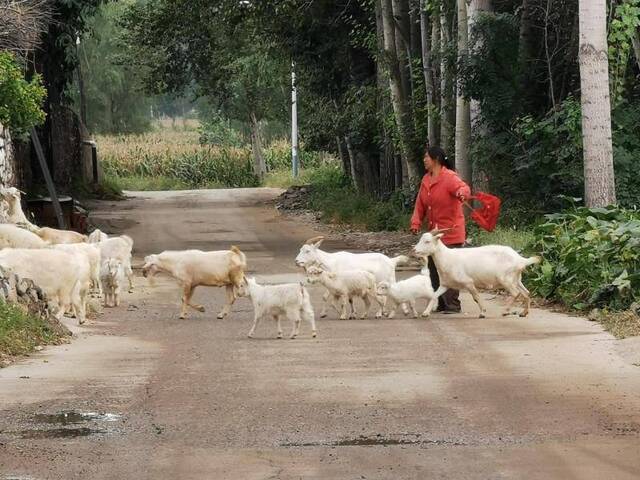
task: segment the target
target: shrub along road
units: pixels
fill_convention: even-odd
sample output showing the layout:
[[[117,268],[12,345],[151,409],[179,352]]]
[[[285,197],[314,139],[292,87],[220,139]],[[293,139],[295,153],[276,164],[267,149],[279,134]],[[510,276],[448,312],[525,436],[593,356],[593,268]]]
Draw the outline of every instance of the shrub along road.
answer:
[[[633,339],[618,342],[593,322],[537,310],[527,319],[497,317],[499,306],[491,301],[490,318],[477,320],[474,307],[465,296],[464,309],[473,314],[422,319],[318,320],[319,336],[313,340],[304,324],[298,340],[275,340],[275,325],[265,320],[253,341],[246,338],[253,315],[248,300],[239,299],[227,320],[214,319],[224,294],[218,289],[199,289],[194,300],[207,306],[207,313],[193,312],[187,320],[178,320],[178,289],[169,281],[161,278],[153,289],[138,277],[136,290],[119,309],[110,309],[83,328],[73,327],[78,337],[71,345],[53,347],[0,372],[0,478],[183,479],[358,479],[490,478],[565,479],[637,478],[640,471],[640,391],[639,344]],[[292,261],[303,239],[319,233],[280,217],[268,203],[278,191],[258,190],[146,193],[125,201],[96,204],[95,222],[106,231],[126,232],[136,240],[137,264],[145,254],[165,249],[221,249],[235,243],[247,253],[251,269],[263,281],[276,282],[300,278]],[[327,241],[327,248],[340,248],[339,242]],[[320,291],[312,292],[317,310]]]

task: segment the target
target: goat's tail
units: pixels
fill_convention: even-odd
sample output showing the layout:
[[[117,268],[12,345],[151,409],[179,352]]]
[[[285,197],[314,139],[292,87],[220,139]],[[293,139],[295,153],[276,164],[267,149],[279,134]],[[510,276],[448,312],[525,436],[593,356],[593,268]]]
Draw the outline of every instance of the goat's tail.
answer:
[[[538,256],[532,256],[534,257],[527,258],[525,259],[524,266],[525,268],[531,265],[537,264],[541,262],[542,261],[542,257]]]
[[[246,260],[246,256],[237,246],[233,245],[230,247],[230,251],[237,255],[237,257],[240,261],[238,262],[238,266],[241,266],[245,270],[247,265]]]
[[[315,314],[311,303],[311,299],[307,289],[306,289],[302,283],[300,285],[302,297],[301,310],[301,314],[302,320],[309,323],[311,327],[312,331],[312,336],[316,338],[317,332],[315,321]]]
[[[391,258],[392,263],[393,261],[394,268],[397,268],[398,265],[407,263],[411,260],[408,256],[404,255],[402,255]]]

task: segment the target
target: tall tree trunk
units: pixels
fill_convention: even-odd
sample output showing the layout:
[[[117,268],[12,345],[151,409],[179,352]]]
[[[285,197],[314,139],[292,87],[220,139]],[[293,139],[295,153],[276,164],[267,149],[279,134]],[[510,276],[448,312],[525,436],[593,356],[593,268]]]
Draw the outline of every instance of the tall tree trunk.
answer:
[[[491,12],[493,11],[492,2],[491,0],[471,0],[468,10],[468,16],[469,34],[470,38],[474,36],[475,29],[478,19],[481,14]],[[479,101],[471,99],[470,104],[470,119],[472,129],[477,129],[479,134],[486,133],[480,124],[481,116],[480,105]],[[479,42],[470,47],[474,50],[470,53],[474,53],[478,48],[482,46]]]
[[[455,160],[456,168],[460,176],[466,183],[471,184],[472,180],[472,172],[469,155],[470,143],[470,109],[469,102],[464,98],[462,88],[462,81],[458,74],[456,89],[456,116],[455,139]],[[457,30],[458,64],[468,54],[468,32],[467,9],[466,0],[457,0],[458,21]]]
[[[266,173],[266,164],[264,158],[261,138],[260,125],[254,112],[250,112],[250,126],[252,149],[254,160],[254,174],[262,181]]]
[[[441,120],[439,114],[441,107],[441,94],[440,90],[441,82],[441,63],[438,58],[441,45],[441,38],[439,14],[433,12],[431,21],[432,27],[430,47],[431,46],[432,55],[431,64],[433,75],[433,91],[434,115],[436,118],[436,140],[434,144],[437,145],[441,144]]]
[[[346,175],[350,177],[351,175],[350,161],[348,156],[348,152],[346,152],[346,146],[343,139],[337,134],[336,140],[338,155],[341,161],[343,172]]]
[[[532,43],[532,32],[533,28],[532,21],[532,0],[523,0],[521,8],[519,39],[519,67],[520,73],[519,88],[521,93],[529,91],[532,80],[529,70],[529,65],[531,57]]]
[[[379,142],[379,191],[381,196],[385,198],[395,190],[395,155],[393,149],[393,142],[391,133],[385,121],[381,122],[382,137]],[[382,118],[387,118],[390,108],[387,92],[388,84],[383,63],[379,61],[376,64],[376,77],[378,93],[377,98],[378,107],[377,109],[381,114]],[[377,45],[380,52],[384,51],[384,39],[382,15],[380,2],[376,2],[375,8],[376,20]]]
[[[431,62],[431,54],[430,32],[426,7],[426,0],[420,0],[420,24],[423,71],[426,91],[427,105],[427,119],[428,141],[430,146],[436,145],[437,141],[434,96],[434,79]]]
[[[403,95],[407,104],[408,122],[410,122],[412,131],[416,131],[413,116],[413,82],[411,66],[409,10],[408,0],[392,0],[392,8],[394,20],[396,50],[400,72]],[[405,167],[403,174],[405,180],[408,180],[408,168]]]
[[[632,39],[632,44],[634,52],[634,54],[638,68],[640,69],[640,30],[636,29],[635,35]]]
[[[396,46],[396,37],[391,0],[381,0],[381,12],[383,25],[384,47],[384,58],[388,71],[392,105],[399,133],[402,162],[407,171],[409,181],[418,182],[419,172],[413,147],[413,130],[410,118],[407,97],[403,89],[402,81]]]
[[[582,126],[584,158],[585,202],[587,207],[606,206],[616,202],[614,169],[612,151],[610,98],[608,68],[608,53],[606,33],[606,0],[579,0],[580,43],[579,52],[580,77],[581,83]]]
[[[443,1],[440,6],[440,38],[441,42],[440,49],[441,65],[440,69],[441,79],[440,99],[441,118],[440,125],[441,129],[440,136],[441,145],[449,155],[452,149],[454,137],[453,133],[454,123],[454,111],[452,107],[452,98],[453,86],[451,66],[447,58],[447,51],[451,37],[446,8]]]

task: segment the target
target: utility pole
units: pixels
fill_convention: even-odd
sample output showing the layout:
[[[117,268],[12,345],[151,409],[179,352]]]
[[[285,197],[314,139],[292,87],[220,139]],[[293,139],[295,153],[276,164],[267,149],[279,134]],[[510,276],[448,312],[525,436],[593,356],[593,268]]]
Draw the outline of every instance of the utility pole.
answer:
[[[299,174],[298,144],[298,134],[297,111],[297,92],[295,80],[295,65],[292,60],[291,80],[292,82],[291,99],[292,129],[291,136],[292,158],[292,165],[293,177],[297,178]]]
[[[76,53],[78,57],[77,73],[78,77],[79,98],[80,116],[83,125],[87,126],[87,114],[85,93],[81,62],[80,53],[80,38],[78,35],[76,38]]]

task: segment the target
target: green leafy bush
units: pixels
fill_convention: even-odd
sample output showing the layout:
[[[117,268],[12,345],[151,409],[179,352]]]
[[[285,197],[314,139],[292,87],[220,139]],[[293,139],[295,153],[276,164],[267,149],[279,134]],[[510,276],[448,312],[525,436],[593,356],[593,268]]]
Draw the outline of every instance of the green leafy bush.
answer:
[[[546,221],[534,229],[535,239],[530,249],[542,256],[543,262],[531,271],[529,283],[537,295],[561,302],[568,306],[578,309],[597,307],[606,307],[616,310],[628,308],[634,301],[640,300],[640,212],[613,207],[588,209],[574,206],[569,212],[546,215]]]
[[[32,127],[44,123],[45,112],[41,109],[46,93],[39,75],[35,75],[31,81],[27,81],[13,54],[6,52],[0,52],[0,123],[17,135],[24,133]]]

